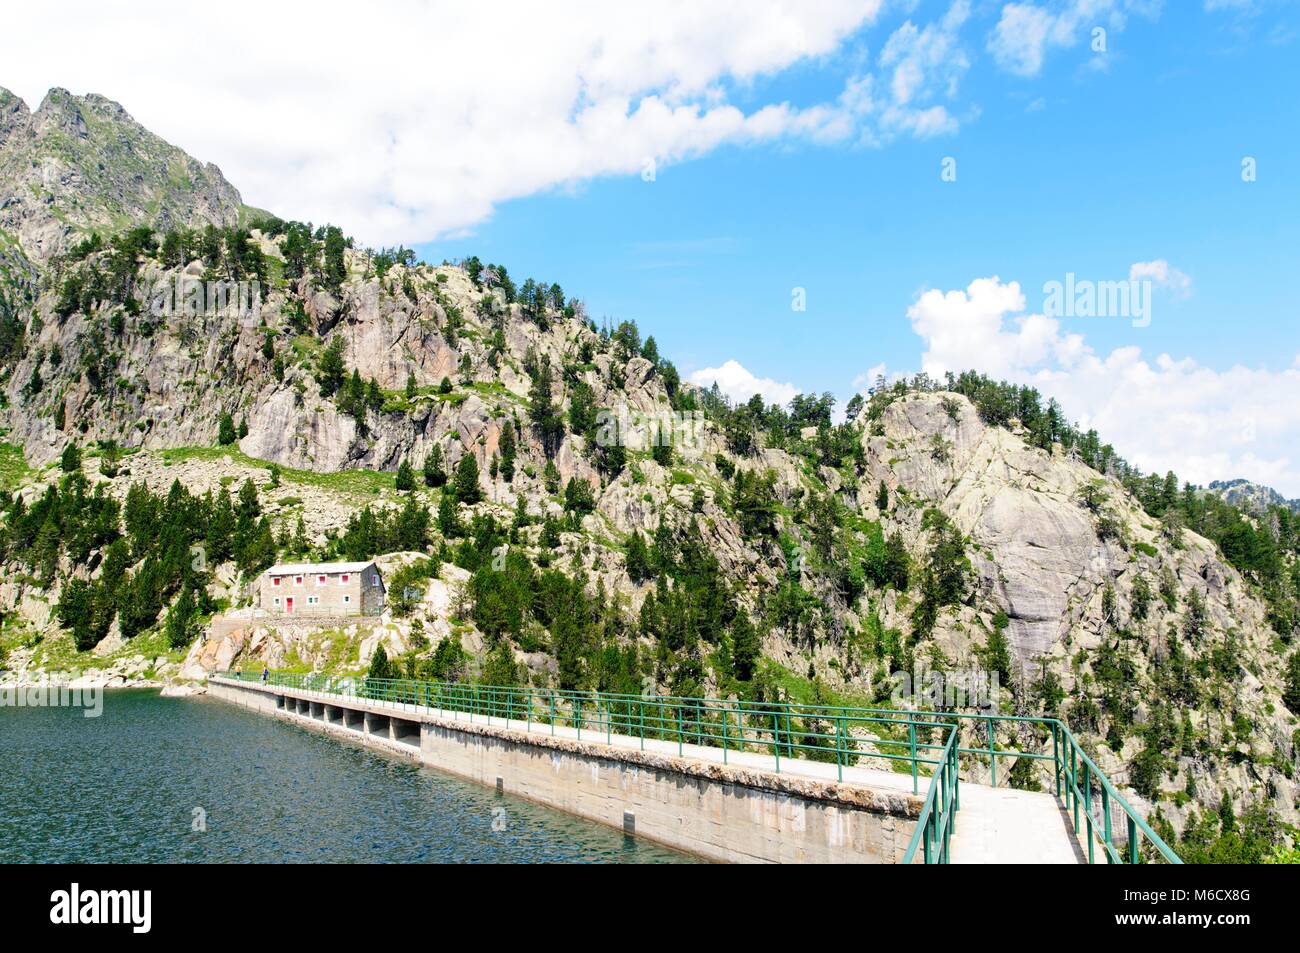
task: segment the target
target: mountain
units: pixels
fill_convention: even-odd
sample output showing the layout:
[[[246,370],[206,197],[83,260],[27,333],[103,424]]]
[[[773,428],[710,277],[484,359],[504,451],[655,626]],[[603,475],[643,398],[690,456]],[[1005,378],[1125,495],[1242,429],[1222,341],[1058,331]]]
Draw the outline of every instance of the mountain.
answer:
[[[113,677],[176,677],[240,660],[335,671],[364,671],[381,644],[402,673],[623,690],[898,705],[898,672],[999,678],[991,700],[1002,710],[1064,717],[1109,774],[1195,857],[1258,856],[1298,821],[1294,770],[1300,677],[1293,648],[1300,522],[1258,519],[1225,501],[1128,468],[1093,433],[1079,434],[1034,392],[974,376],[900,381],[851,403],[846,423],[833,425],[831,398],[800,394],[788,407],[729,403],[715,390],[691,387],[632,321],[599,328],[556,282],[512,279],[506,267],[477,260],[424,264],[406,249],[363,249],[332,225],[315,228],[248,211],[212,167],[176,157],[110,102],[54,92],[35,115],[9,103],[2,169],[59,158],[63,188],[51,201],[4,206],[10,258],[0,298],[0,423],[5,431],[0,647],[16,672],[96,669]],[[260,625],[247,614],[247,582],[275,558],[380,558],[397,598],[380,621],[334,628]],[[1016,784],[1048,783],[1026,759],[1011,772]],[[50,152],[79,127],[83,151]]]
[[[1257,513],[1264,513],[1275,507],[1284,507],[1294,513],[1300,513],[1300,499],[1288,499],[1272,488],[1243,479],[1234,479],[1226,481],[1214,481],[1209,484],[1208,489],[1230,504]]]
[[[238,192],[225,180],[217,166],[200,163],[137,124],[121,106],[98,95],[75,96],[62,89],[52,89],[35,112],[30,112],[22,99],[0,87],[0,232],[21,245],[26,255],[39,263],[65,250],[73,237],[93,228],[112,234],[143,223],[164,231],[177,226],[201,224],[236,225],[246,213]]]

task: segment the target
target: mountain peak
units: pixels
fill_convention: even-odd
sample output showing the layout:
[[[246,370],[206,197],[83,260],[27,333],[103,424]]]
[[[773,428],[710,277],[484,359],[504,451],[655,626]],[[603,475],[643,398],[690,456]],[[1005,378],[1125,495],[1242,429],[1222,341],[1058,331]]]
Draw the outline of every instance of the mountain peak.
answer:
[[[12,130],[20,126],[25,126],[30,118],[30,112],[24,100],[4,87],[0,87],[0,149],[2,149]]]
[[[94,230],[113,233],[142,223],[162,229],[211,223],[223,226],[239,223],[245,212],[240,195],[215,165],[197,160],[139,125],[119,103],[98,94],[75,95],[64,88],[51,88],[33,114],[15,94],[0,89],[0,228],[14,235],[28,257],[41,262],[67,249],[79,236]]]
[[[1264,512],[1275,506],[1282,506],[1300,514],[1300,499],[1289,500],[1274,488],[1241,478],[1223,481],[1213,481],[1207,486],[1210,491],[1232,505],[1257,512]]]

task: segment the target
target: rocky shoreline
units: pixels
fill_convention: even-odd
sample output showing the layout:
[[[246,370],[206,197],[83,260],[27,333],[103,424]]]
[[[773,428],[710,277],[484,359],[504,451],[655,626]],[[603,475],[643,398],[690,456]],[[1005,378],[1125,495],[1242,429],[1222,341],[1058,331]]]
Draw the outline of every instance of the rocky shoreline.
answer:
[[[9,671],[0,672],[0,689],[27,689],[57,686],[75,690],[158,689],[163,697],[182,697],[206,693],[206,686],[204,682],[180,681],[168,678],[146,677],[142,674],[126,675],[108,670],[91,669],[81,672],[64,672],[37,670]]]

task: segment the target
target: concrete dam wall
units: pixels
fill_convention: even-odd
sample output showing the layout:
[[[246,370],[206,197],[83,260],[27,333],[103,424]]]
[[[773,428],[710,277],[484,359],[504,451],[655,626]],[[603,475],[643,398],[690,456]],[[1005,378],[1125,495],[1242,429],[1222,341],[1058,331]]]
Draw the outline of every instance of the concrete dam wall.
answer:
[[[813,770],[829,766],[782,759],[782,772],[657,750],[606,739],[604,735],[572,737],[544,725],[488,719],[458,713],[213,677],[207,690],[212,697],[380,750],[669,846],[720,862],[839,863],[898,863],[913,835],[923,798],[885,778],[881,784],[839,782]]]

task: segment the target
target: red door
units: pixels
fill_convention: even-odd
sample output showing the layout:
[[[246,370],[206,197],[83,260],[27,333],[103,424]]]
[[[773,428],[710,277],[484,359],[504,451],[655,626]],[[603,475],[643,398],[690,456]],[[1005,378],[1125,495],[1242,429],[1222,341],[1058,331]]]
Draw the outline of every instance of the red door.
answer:
[[[286,597],[286,611],[291,614],[294,610],[294,597]]]

